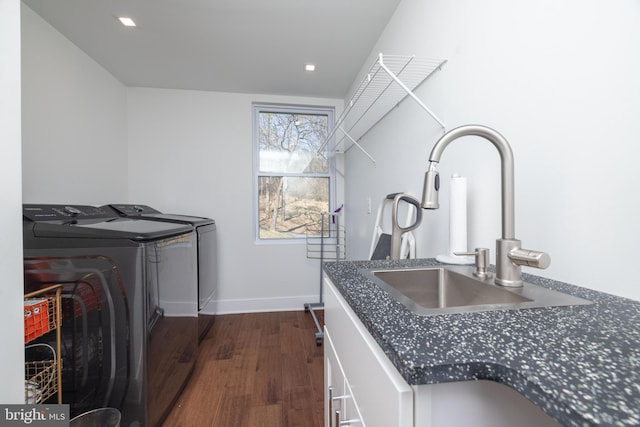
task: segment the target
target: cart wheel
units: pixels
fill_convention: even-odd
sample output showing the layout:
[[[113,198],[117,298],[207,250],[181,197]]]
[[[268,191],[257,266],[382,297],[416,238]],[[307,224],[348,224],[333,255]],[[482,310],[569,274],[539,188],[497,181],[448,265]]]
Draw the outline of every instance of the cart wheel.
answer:
[[[304,304],[304,310],[305,312],[309,312],[310,310],[309,306],[308,304]]]
[[[323,341],[324,340],[320,337],[316,338],[316,344],[317,346],[321,346]]]

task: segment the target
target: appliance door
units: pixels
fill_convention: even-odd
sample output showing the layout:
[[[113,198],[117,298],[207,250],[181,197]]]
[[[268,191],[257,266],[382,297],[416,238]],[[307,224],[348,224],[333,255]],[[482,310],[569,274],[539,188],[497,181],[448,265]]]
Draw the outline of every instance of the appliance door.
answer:
[[[72,417],[93,409],[106,406],[121,407],[128,384],[129,367],[128,350],[130,328],[126,294],[117,266],[109,259],[99,256],[75,256],[71,257],[26,257],[24,261],[25,290],[29,292],[55,284],[63,285],[62,302],[63,319],[62,326],[62,353],[63,403],[69,403]]]
[[[215,224],[197,227],[198,241],[198,309],[202,311],[212,299],[217,289],[217,245],[216,228]],[[207,314],[215,314],[212,311]]]
[[[148,330],[147,367],[147,385],[146,389],[148,417],[148,426],[159,426],[168,413],[187,381],[193,369],[197,355],[198,335],[197,256],[197,239],[195,231],[191,233],[157,241],[147,244],[147,326]]]

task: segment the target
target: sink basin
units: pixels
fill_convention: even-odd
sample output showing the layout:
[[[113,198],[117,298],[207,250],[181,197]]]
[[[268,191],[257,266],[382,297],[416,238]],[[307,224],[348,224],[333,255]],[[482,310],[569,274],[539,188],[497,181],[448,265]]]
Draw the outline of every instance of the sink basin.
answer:
[[[448,267],[360,270],[363,274],[415,313],[423,315],[456,313],[497,310],[590,304],[590,301],[524,282],[521,288],[508,288],[495,285],[492,278],[480,279],[473,276],[473,267],[459,266],[448,266]]]

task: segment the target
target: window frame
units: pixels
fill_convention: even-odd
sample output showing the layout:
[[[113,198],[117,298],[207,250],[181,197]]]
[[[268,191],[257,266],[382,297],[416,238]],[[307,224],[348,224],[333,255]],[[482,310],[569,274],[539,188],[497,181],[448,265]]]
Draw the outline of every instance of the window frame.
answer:
[[[252,196],[253,200],[253,223],[254,241],[258,244],[301,244],[306,243],[305,236],[282,238],[260,238],[259,201],[259,178],[264,177],[290,177],[329,178],[329,211],[334,211],[336,202],[336,164],[335,153],[330,150],[330,144],[325,144],[328,168],[328,173],[302,173],[280,172],[260,172],[259,114],[265,112],[289,114],[315,114],[327,116],[327,135],[334,126],[335,108],[330,106],[315,106],[291,104],[259,103],[255,101],[252,105],[252,124],[253,182]]]

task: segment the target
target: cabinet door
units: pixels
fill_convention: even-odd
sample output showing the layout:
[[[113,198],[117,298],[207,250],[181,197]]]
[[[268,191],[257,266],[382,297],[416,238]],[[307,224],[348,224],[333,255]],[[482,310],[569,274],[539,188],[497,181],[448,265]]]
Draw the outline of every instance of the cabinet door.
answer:
[[[325,379],[325,406],[325,427],[339,427],[335,417],[339,417],[342,410],[342,398],[345,394],[345,379],[332,343],[330,332],[325,327],[324,336]]]
[[[359,419],[360,424],[353,423],[344,425],[365,425],[369,427],[413,427],[413,390],[401,376],[328,278],[325,278],[325,318],[326,330],[330,332],[332,346],[343,372],[350,398],[343,402],[345,408],[343,422],[353,419]]]
[[[325,427],[364,426],[350,387],[347,379],[344,375],[339,359],[335,351],[329,330],[325,328],[325,333],[324,337],[325,341]]]

